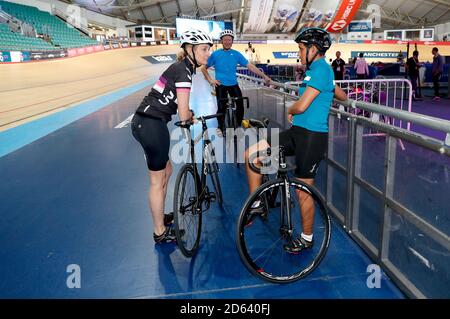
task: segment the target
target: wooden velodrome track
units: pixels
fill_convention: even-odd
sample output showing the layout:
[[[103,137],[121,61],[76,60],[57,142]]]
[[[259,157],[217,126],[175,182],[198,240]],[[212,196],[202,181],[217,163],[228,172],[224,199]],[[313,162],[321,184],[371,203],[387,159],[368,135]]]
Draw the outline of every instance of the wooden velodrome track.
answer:
[[[71,58],[49,61],[0,65],[0,78],[4,79],[0,89],[0,131],[10,128],[64,109],[73,105],[112,91],[143,81],[158,74],[158,70],[163,70],[167,65],[151,64],[142,58],[142,56],[175,53],[179,50],[177,46],[165,46],[163,47],[133,48],[108,51]]]

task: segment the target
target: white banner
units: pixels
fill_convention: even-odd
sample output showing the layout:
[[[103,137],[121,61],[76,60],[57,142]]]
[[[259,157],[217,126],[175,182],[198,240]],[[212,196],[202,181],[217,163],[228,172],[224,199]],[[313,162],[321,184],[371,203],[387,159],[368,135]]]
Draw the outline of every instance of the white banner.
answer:
[[[11,58],[11,62],[23,62],[24,58],[23,60],[23,55],[21,51],[11,51],[10,54]]]
[[[274,0],[262,0],[258,1],[252,1],[250,11],[248,22],[244,24],[244,33],[265,33],[267,26],[267,22],[269,19],[271,12],[273,6]]]
[[[298,26],[297,31],[310,27],[314,27],[325,28],[332,20],[339,5],[340,0],[313,0],[305,11]]]
[[[269,33],[287,32],[291,32],[295,26],[297,22],[302,8],[305,0],[277,0],[273,7],[271,18],[270,18],[266,32]]]

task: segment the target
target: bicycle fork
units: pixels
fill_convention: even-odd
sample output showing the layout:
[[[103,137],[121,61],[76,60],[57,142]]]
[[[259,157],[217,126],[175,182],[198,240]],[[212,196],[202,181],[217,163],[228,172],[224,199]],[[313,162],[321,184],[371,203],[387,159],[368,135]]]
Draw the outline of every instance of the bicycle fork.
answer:
[[[293,230],[291,216],[291,210],[292,204],[291,194],[289,186],[289,181],[287,173],[280,174],[283,178],[284,182],[281,191],[281,202],[280,209],[282,210],[280,215],[281,217],[280,225],[281,225],[280,231],[281,235],[285,236],[287,239],[291,239],[293,234]],[[283,146],[280,146],[280,150],[279,165],[283,169],[287,167],[286,159],[284,155],[284,150]]]
[[[293,231],[291,215],[291,194],[289,186],[289,181],[286,177],[282,186],[280,186],[281,190],[281,200],[280,207],[281,211],[280,216],[280,234],[287,239],[292,239]]]

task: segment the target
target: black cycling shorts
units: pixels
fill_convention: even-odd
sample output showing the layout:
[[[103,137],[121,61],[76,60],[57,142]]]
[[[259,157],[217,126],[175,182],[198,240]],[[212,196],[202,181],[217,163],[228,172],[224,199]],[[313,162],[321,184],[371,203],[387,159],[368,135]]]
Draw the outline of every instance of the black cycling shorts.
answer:
[[[164,170],[169,159],[170,139],[170,134],[166,122],[161,119],[135,114],[132,120],[131,125],[132,133],[134,137],[141,145],[144,151],[148,169],[152,171]]]
[[[284,146],[284,151],[286,156],[295,156],[295,163],[296,167],[295,172],[295,176],[299,178],[310,179],[314,178],[318,170],[320,162],[325,156],[327,150],[328,140],[328,133],[310,131],[304,128],[297,126],[293,126],[287,130],[280,132],[278,136],[278,145],[276,144],[276,139],[271,141],[273,147],[281,145]]]

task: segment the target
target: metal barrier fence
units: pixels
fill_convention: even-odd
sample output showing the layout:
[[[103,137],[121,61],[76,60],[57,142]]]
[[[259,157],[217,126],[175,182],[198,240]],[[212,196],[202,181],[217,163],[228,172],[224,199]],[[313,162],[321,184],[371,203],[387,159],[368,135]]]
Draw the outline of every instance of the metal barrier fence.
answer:
[[[271,65],[267,65],[267,70],[266,74],[273,80],[279,82],[294,81],[301,78],[301,76],[304,72],[304,67],[297,65]],[[237,67],[237,73],[239,74],[246,75],[258,78],[260,77],[246,68],[244,67]]]
[[[362,101],[350,100],[344,103],[339,102],[345,109],[332,107],[329,120],[329,143],[327,156],[316,178],[316,185],[327,200],[327,205],[332,214],[345,230],[410,298],[450,298],[450,203],[447,198],[450,193],[450,121],[443,120],[406,111]],[[262,86],[261,80],[239,75],[240,84],[244,95],[249,97],[254,107],[246,111],[246,117],[269,117],[273,126],[287,129],[286,108],[299,98],[285,92],[297,88],[276,82],[271,88]],[[381,121],[382,116],[393,118],[397,121],[416,124],[446,133],[445,142]],[[369,118],[350,112],[357,108],[381,116]],[[383,135],[366,135],[368,131],[378,132]],[[406,148],[397,147],[404,144]]]

